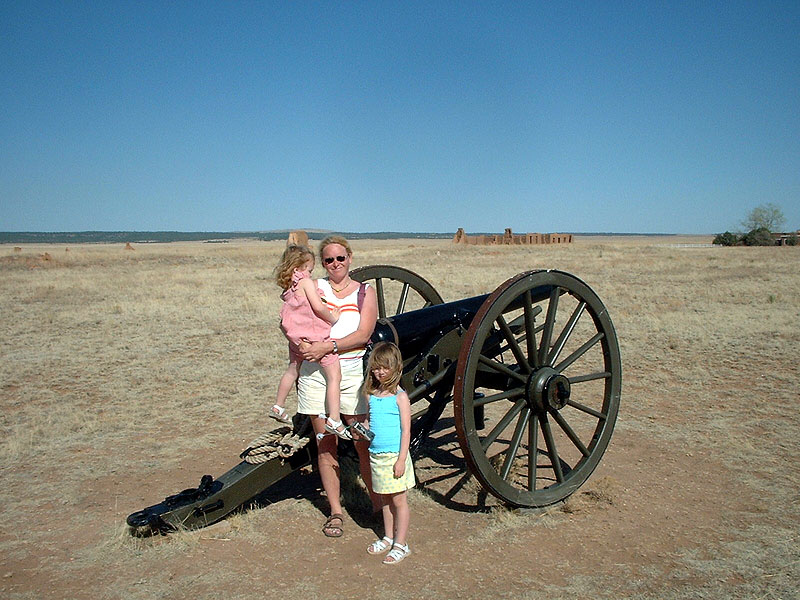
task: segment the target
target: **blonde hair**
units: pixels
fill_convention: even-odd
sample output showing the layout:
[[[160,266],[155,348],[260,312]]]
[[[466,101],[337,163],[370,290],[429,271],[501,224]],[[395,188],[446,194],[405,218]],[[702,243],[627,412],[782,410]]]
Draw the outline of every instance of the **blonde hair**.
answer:
[[[352,250],[350,246],[348,241],[343,237],[336,235],[328,236],[321,241],[319,247],[319,255],[322,260],[322,253],[325,247],[332,244],[337,244],[343,246],[347,252],[348,256],[352,256]]]
[[[274,270],[275,280],[280,287],[285,290],[291,287],[293,273],[295,269],[299,269],[303,267],[309,259],[314,260],[314,255],[311,249],[306,246],[296,245],[289,245],[283,253],[281,260]]]
[[[367,364],[367,370],[364,384],[364,388],[368,394],[378,391],[396,392],[402,375],[403,367],[403,362],[401,353],[399,349],[394,343],[383,341],[377,343],[372,349]],[[377,380],[373,372],[374,368],[385,368],[389,370],[390,374],[388,378],[382,382]]]

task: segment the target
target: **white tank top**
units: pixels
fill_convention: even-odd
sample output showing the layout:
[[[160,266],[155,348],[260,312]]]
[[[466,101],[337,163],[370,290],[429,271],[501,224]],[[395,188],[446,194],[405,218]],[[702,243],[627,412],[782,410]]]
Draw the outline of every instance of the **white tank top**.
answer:
[[[356,331],[360,323],[360,312],[358,306],[358,293],[360,286],[356,287],[354,291],[341,299],[336,297],[327,279],[318,279],[316,283],[319,289],[323,291],[326,301],[340,310],[340,318],[331,328],[330,337],[335,340],[340,339]],[[346,363],[350,361],[361,360],[365,353],[365,346],[340,353],[340,360]]]

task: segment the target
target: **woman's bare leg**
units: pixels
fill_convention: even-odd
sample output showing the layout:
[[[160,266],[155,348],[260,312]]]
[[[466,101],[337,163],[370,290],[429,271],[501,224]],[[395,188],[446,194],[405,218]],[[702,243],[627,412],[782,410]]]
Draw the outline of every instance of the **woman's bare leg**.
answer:
[[[379,494],[375,494],[372,490],[371,470],[369,460],[369,442],[365,441],[358,441],[354,440],[354,445],[358,455],[359,461],[359,471],[368,491],[372,505],[374,513],[382,510],[383,505]],[[366,421],[367,415],[342,415],[345,422],[349,425],[356,421],[361,422]],[[391,535],[387,530],[386,536]]]
[[[318,452],[317,463],[321,481],[329,502],[331,514],[342,514],[340,495],[340,473],[337,455],[337,437],[327,433],[324,426],[325,419],[312,415],[311,420],[315,435],[320,433],[325,434],[321,439],[317,439]]]

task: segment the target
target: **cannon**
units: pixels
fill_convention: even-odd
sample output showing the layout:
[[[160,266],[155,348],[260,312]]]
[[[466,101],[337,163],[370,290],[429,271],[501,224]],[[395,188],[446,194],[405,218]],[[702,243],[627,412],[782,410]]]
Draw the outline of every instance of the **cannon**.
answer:
[[[418,456],[447,405],[452,402],[456,433],[467,468],[487,491],[509,506],[531,508],[547,506],[566,499],[587,480],[600,461],[610,441],[619,408],[621,389],[621,360],[616,332],[604,304],[588,285],[571,274],[555,270],[537,270],[520,273],[500,285],[493,293],[445,303],[430,283],[411,271],[391,265],[375,265],[352,270],[352,279],[371,282],[377,291],[379,316],[371,342],[395,341],[405,359],[401,384],[412,402],[412,454]],[[127,522],[135,535],[180,528],[200,528],[222,518],[314,458],[315,444],[308,443],[308,427],[296,419],[294,429],[277,433],[302,440],[295,453],[255,463],[245,460],[215,480],[206,474],[197,488],[189,488],[155,505],[129,515]]]

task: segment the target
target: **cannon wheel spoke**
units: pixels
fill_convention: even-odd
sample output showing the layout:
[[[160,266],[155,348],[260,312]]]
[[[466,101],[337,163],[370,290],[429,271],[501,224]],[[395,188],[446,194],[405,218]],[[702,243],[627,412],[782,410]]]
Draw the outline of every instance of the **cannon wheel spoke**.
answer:
[[[586,305],[585,302],[580,302],[576,307],[568,322],[562,331],[555,343],[548,358],[548,363],[553,364],[558,358],[567,341],[572,333],[577,322],[584,310]]]
[[[484,439],[482,442],[484,449],[488,448],[507,427],[522,410],[525,406],[525,402],[521,400],[516,403],[511,408],[498,422],[495,426]]]
[[[518,450],[530,416],[530,410],[524,410],[519,416],[511,442],[507,451],[501,473],[503,480],[508,478],[513,462],[517,455]]]
[[[537,367],[541,364],[538,358],[538,354],[536,348],[536,330],[535,321],[536,313],[533,307],[532,296],[530,290],[526,290],[523,295],[523,304],[525,325],[527,350],[530,361],[533,367]]]
[[[554,286],[551,290],[545,323],[538,354],[538,364],[544,364],[550,347],[550,343],[555,325],[555,319],[558,309],[559,300],[561,293],[560,288]]]
[[[497,325],[508,343],[508,347],[512,352],[518,364],[523,368],[524,372],[529,373],[531,368],[513,332],[501,315],[497,320]]]
[[[350,274],[351,278],[360,282],[367,282],[373,285],[376,291],[378,303],[378,318],[384,318],[412,310],[443,303],[443,299],[428,281],[410,270],[391,265],[371,265],[352,270]],[[387,313],[387,307],[396,306],[395,312],[391,314]]]
[[[528,474],[527,487],[528,491],[533,492],[536,490],[537,466],[538,455],[536,450],[538,446],[538,414],[532,413],[529,421],[528,434]]]
[[[564,480],[564,475],[561,466],[561,461],[557,449],[555,440],[548,420],[546,414],[543,414],[540,421],[547,451],[550,458],[552,467],[555,473],[556,482],[562,483]]]
[[[453,396],[456,431],[467,465],[485,489],[509,505],[528,507],[546,506],[565,499],[586,481],[600,460],[611,438],[619,406],[621,387],[621,364],[616,334],[605,306],[586,283],[561,271],[530,271],[509,279],[485,300],[465,334],[459,355]],[[476,429],[475,408],[482,406],[486,409],[487,430]]]

